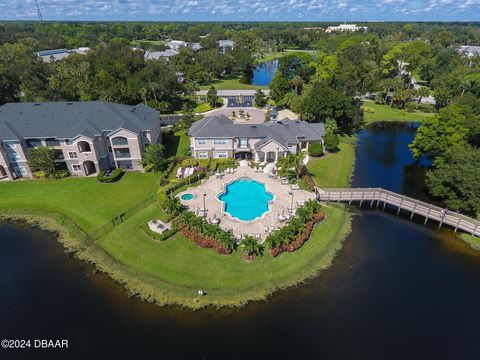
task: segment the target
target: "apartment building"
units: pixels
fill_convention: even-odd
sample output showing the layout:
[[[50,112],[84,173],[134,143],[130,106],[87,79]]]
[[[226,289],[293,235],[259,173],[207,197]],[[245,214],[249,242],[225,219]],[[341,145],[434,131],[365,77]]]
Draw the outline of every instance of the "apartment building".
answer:
[[[253,160],[257,162],[275,162],[291,153],[295,154],[304,149],[308,150],[309,143],[322,142],[325,131],[323,123],[308,123],[304,121],[286,119],[279,121],[272,121],[259,124],[241,124],[235,123],[225,115],[212,115],[194,123],[189,130],[191,152],[193,157],[200,159],[207,158],[231,158]]]
[[[94,176],[101,170],[119,167],[128,170],[142,171],[143,167],[141,163],[143,150],[150,144],[161,142],[159,112],[142,104],[133,106],[97,101],[80,102],[8,103],[0,107],[0,179],[14,179],[33,176],[28,164],[29,149],[44,146],[55,148],[57,167],[68,170],[72,176]]]

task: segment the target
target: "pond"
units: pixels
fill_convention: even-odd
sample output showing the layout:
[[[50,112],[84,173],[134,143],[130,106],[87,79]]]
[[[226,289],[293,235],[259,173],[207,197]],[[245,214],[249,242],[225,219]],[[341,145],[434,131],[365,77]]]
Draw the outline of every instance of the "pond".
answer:
[[[251,83],[252,85],[263,86],[267,86],[271,83],[272,79],[276,72],[278,68],[279,64],[278,60],[271,60],[273,61],[268,61],[260,63],[254,68]]]
[[[435,223],[425,227],[421,218],[409,221],[408,216],[397,216],[367,206],[361,210],[355,210],[353,229],[330,269],[308,283],[279,292],[266,302],[253,303],[241,309],[205,310],[193,312],[176,307],[162,308],[126,297],[122,288],[103,275],[93,273],[93,267],[67,256],[51,234],[19,224],[0,224],[0,320],[0,338],[69,338],[69,358],[78,358],[96,353],[107,353],[112,358],[152,355],[163,358],[230,358],[383,359],[479,359],[478,334],[480,315],[476,310],[480,299],[480,257],[453,236],[450,228],[437,231]],[[354,186],[379,186],[416,196],[427,197],[422,182],[424,171],[411,157],[407,147],[415,133],[415,126],[387,125],[368,128],[360,134],[354,180]],[[36,352],[37,356],[49,354]]]

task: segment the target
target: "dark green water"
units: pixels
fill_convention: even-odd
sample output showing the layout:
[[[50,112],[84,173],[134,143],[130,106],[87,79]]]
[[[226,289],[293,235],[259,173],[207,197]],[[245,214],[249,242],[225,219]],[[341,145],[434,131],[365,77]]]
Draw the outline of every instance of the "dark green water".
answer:
[[[66,257],[61,247],[49,233],[19,225],[0,224],[0,338],[64,338],[69,340],[69,351],[57,352],[0,350],[0,359],[21,358],[93,358],[228,359],[232,358],[273,359],[480,359],[478,335],[480,292],[480,258],[446,229],[437,232],[435,225],[423,227],[421,218],[410,222],[408,218],[366,208],[356,211],[352,232],[331,268],[309,283],[280,292],[267,302],[254,303],[240,310],[208,310],[193,312],[176,308],[161,308],[125,297],[122,289],[104,276],[92,273],[92,268],[82,262]],[[406,147],[413,137],[416,129],[403,126],[369,129],[360,135],[354,186],[379,186],[425,198],[421,181],[424,172],[412,159]]]

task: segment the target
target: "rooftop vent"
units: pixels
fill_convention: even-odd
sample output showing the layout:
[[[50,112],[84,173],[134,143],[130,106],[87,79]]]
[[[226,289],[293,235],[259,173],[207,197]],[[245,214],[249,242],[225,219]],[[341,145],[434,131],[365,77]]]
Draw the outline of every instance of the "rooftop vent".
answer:
[[[252,124],[251,128],[257,128],[257,126],[253,125]]]
[[[73,105],[73,103],[71,102],[67,102],[66,105]]]
[[[136,107],[133,107],[131,111],[132,113],[136,111]]]
[[[34,106],[40,106],[42,104],[38,103],[34,103]]]

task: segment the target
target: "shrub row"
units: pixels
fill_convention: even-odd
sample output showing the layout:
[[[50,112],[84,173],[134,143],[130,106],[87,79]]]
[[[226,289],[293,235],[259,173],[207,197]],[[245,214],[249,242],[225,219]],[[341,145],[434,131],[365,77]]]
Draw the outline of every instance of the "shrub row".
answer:
[[[310,191],[315,191],[315,184],[306,166],[302,166],[301,169],[301,176],[309,190]]]
[[[186,185],[194,182],[198,179],[202,179],[206,177],[206,172],[202,169],[199,170],[192,175],[179,181],[175,182],[172,183],[164,187],[163,190],[167,194],[176,190]]]
[[[105,176],[106,172],[107,171],[103,170],[97,175],[97,180],[102,183],[112,183],[117,181],[120,180],[124,173],[123,169],[119,168],[115,168],[109,176]]]
[[[325,218],[325,214],[321,211],[316,213],[312,219],[306,223],[304,228],[302,232],[297,235],[294,240],[287,244],[280,244],[279,246],[271,248],[270,252],[273,257],[275,257],[286,251],[289,252],[293,252],[297,250],[302,247],[305,242],[309,240],[314,227],[316,223],[321,221]]]
[[[210,224],[203,218],[197,216],[193,213],[189,211],[185,211],[177,218],[176,222],[177,226],[181,228],[181,232],[185,237],[201,247],[213,249],[219,253],[225,255],[230,254],[237,247],[232,234],[223,230],[217,225]]]
[[[287,225],[267,236],[266,243],[270,249],[273,256],[276,256],[287,249],[296,250],[298,245],[290,246],[289,245],[297,242],[298,239],[302,239],[304,231],[308,230],[308,224],[317,222],[319,217],[323,216],[321,210],[320,204],[315,199],[307,202],[304,206],[298,209],[295,217],[290,220]],[[310,235],[311,229],[308,233],[307,239]],[[306,238],[302,243],[306,241]]]

